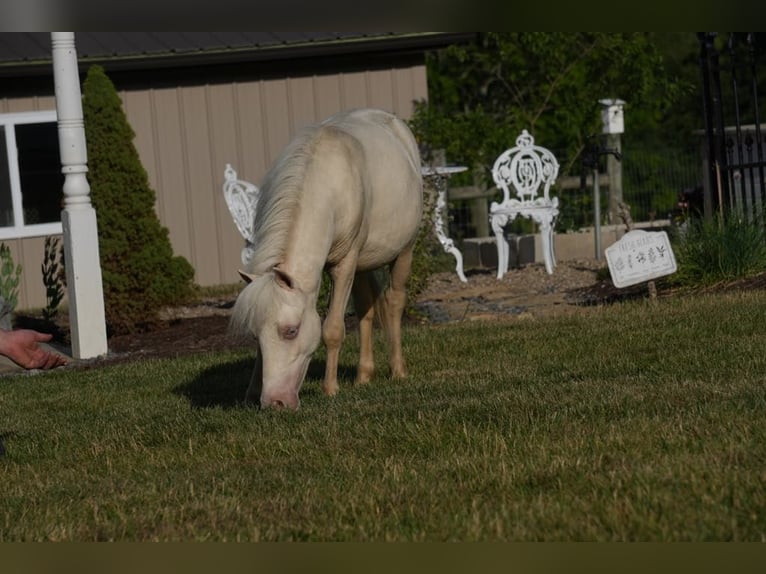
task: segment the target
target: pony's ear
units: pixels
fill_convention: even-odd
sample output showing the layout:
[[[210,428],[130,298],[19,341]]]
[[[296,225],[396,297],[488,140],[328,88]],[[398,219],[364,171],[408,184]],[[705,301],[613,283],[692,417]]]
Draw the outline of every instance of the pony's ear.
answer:
[[[292,290],[294,286],[294,282],[292,278],[289,274],[275,266],[273,270],[277,284],[285,289]]]
[[[248,284],[255,280],[257,277],[256,275],[250,274],[242,270],[238,270],[238,272],[241,278]]]

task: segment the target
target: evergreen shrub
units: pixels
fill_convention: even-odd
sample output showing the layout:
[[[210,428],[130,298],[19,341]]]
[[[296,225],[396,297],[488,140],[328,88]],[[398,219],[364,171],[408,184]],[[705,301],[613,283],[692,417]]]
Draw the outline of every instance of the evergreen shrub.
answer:
[[[161,307],[186,301],[194,294],[194,270],[187,260],[179,256],[174,256],[166,228],[162,226],[154,209],[156,195],[152,189],[133,142],[135,134],[128,122],[115,87],[100,66],[91,66],[83,87],[83,109],[87,146],[91,199],[97,213],[100,257],[101,261],[107,326],[111,334],[140,331],[156,324]]]

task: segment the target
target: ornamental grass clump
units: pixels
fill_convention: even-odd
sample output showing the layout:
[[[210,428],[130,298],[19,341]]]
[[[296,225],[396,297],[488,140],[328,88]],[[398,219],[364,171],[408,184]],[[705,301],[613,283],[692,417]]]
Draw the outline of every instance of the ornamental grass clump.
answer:
[[[750,221],[734,213],[709,220],[690,220],[684,229],[676,233],[674,250],[678,263],[679,271],[675,280],[681,283],[691,285],[705,285],[744,278],[766,271],[766,233],[760,219]]]

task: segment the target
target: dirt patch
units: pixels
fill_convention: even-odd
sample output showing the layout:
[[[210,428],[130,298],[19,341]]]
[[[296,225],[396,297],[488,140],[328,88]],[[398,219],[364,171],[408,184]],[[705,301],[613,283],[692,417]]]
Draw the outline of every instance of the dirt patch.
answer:
[[[617,293],[609,280],[599,282],[598,271],[605,263],[592,260],[560,262],[551,276],[547,274],[543,264],[531,264],[518,269],[512,269],[499,281],[494,270],[472,271],[467,272],[468,283],[462,283],[454,272],[434,273],[425,290],[413,305],[414,312],[407,317],[407,322],[430,323],[507,319],[525,319],[574,313],[588,312],[593,306],[626,294]],[[141,334],[114,336],[109,341],[110,355],[115,358],[172,357],[185,354],[236,348],[253,348],[248,341],[234,340],[227,335],[228,321],[235,297],[223,297],[204,300],[197,304],[165,310],[160,328]],[[357,327],[355,318],[350,315],[347,319],[347,329],[352,330]]]
[[[455,273],[440,273],[432,276],[427,288],[418,299],[415,308],[426,316],[431,323],[483,320],[494,320],[513,317],[530,318],[579,312],[583,311],[583,290],[591,288],[598,283],[598,270],[604,265],[594,260],[560,262],[552,275],[548,275],[543,264],[532,264],[510,271],[501,279],[496,279],[496,270],[473,271],[468,273],[466,283],[461,282]]]

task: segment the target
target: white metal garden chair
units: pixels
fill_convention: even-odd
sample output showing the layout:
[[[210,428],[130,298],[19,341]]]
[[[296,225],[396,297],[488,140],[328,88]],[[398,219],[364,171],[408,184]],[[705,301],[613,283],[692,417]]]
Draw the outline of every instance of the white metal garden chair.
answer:
[[[253,223],[260,192],[257,186],[251,183],[237,178],[237,174],[230,164],[226,164],[224,175],[223,191],[226,203],[237,227],[245,241],[245,246],[242,251],[241,256],[243,264],[247,264],[252,254],[253,242]]]
[[[557,197],[550,198],[549,192],[558,175],[559,164],[552,152],[534,144],[534,138],[525,129],[516,140],[516,146],[505,151],[496,159],[492,171],[494,182],[504,195],[501,202],[492,202],[489,215],[491,227],[496,237],[498,256],[498,279],[502,278],[509,268],[509,246],[504,233],[505,226],[520,215],[534,220],[538,225],[541,236],[543,253],[546,270],[551,275],[556,264],[554,251],[553,234],[554,223],[559,211]]]

